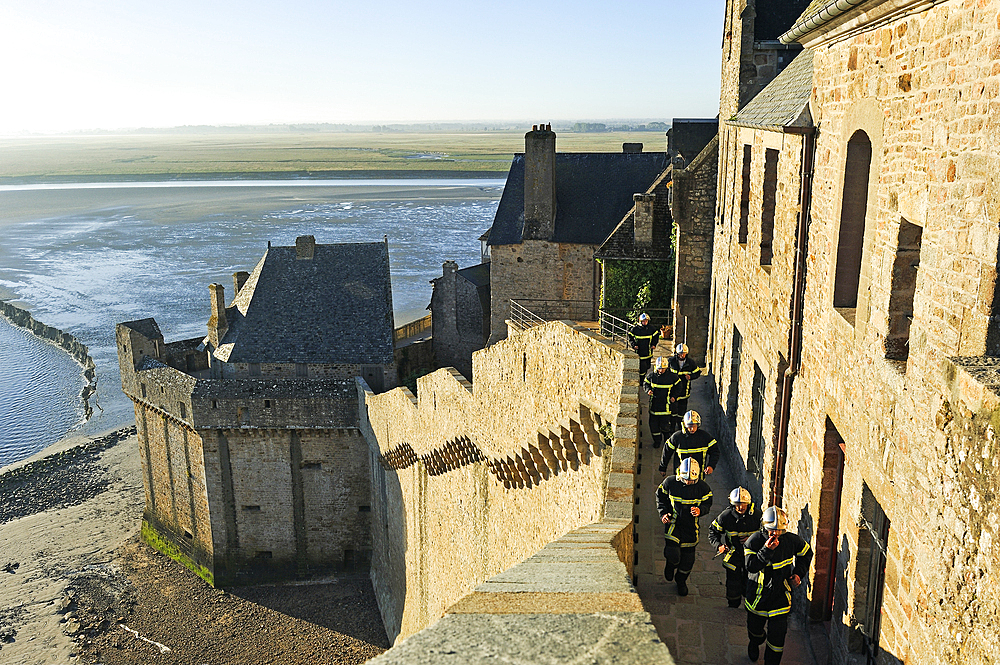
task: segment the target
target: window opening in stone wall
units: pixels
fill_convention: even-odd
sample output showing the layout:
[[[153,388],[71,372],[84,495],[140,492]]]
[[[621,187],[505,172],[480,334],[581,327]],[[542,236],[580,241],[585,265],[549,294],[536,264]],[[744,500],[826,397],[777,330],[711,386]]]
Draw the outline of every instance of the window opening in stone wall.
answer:
[[[824,450],[819,505],[818,527],[816,533],[815,575],[810,617],[814,621],[829,621],[832,617],[838,572],[843,576],[843,567],[838,571],[838,555],[840,534],[839,525],[845,461],[845,444],[831,420],[827,418],[824,439]]]
[[[887,359],[906,362],[909,351],[909,332],[913,317],[913,309],[920,256],[922,228],[903,219],[900,223],[896,255],[893,265],[889,306],[888,328],[885,343],[885,354]]]
[[[890,523],[881,506],[866,483],[863,483],[861,513],[857,561],[858,589],[855,600],[855,613],[862,636],[861,652],[865,657],[867,665],[875,665],[879,660],[879,643],[883,597],[885,582],[885,572],[888,550],[888,539]]]
[[[754,374],[752,390],[752,410],[750,434],[747,461],[747,470],[759,479],[763,480],[763,457],[764,445],[763,428],[764,420],[763,415],[765,400],[765,391],[766,387],[765,376],[755,361],[754,366]]]
[[[262,508],[258,505],[244,505],[242,509],[246,512],[260,512]]]
[[[526,375],[527,357],[525,352],[522,359],[522,381],[526,383]]]
[[[765,153],[764,176],[762,195],[761,233],[760,246],[760,265],[765,266],[771,265],[773,257],[773,246],[774,222],[776,203],[776,195],[779,151],[775,149],[766,149]]]
[[[740,201],[740,220],[738,234],[738,242],[746,245],[748,237],[750,195],[751,181],[752,149],[752,145],[744,144],[743,149],[742,178]]]
[[[727,403],[727,411],[730,419],[735,426],[737,416],[739,401],[739,384],[742,344],[742,337],[739,331],[734,324],[733,329],[733,334],[730,378]]]
[[[305,363],[296,363],[295,366],[296,376],[302,378],[308,378],[308,365]]]
[[[377,365],[364,365],[362,368],[362,377],[374,393],[378,393],[382,392],[384,388],[383,375],[382,367]]]
[[[260,363],[249,363],[249,375],[252,377],[260,377],[262,373],[261,372],[261,367]]]
[[[264,400],[264,408],[266,409],[270,409],[271,407],[271,400]]]
[[[184,403],[179,403],[179,409],[181,418],[186,418],[186,407]]]
[[[834,291],[834,307],[852,309],[857,307],[865,232],[869,177],[872,155],[872,145],[865,131],[858,130],[848,141],[844,180]]]
[[[212,400],[212,407],[213,409],[217,409],[218,408],[218,404],[217,400]]]
[[[141,394],[142,398],[146,398],[147,394],[146,385],[144,384],[140,384]]]

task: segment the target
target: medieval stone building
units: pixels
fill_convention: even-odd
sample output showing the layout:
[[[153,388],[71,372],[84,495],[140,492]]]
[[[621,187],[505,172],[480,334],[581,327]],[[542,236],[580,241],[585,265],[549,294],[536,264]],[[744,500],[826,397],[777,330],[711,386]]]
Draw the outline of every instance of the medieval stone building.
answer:
[[[377,390],[394,387],[393,326],[387,243],[321,245],[305,235],[292,247],[269,247],[253,271],[234,274],[235,297],[227,308],[222,284],[211,284],[211,313],[207,337],[166,343],[153,318],[118,324],[116,333],[123,391],[134,401],[146,497],[142,533],[145,541],[189,566],[212,584],[227,585],[247,578],[292,577],[366,561],[370,551],[370,491],[367,446],[359,433],[355,377],[362,376]]]
[[[442,276],[430,281],[433,286],[432,298],[429,308],[432,312],[432,340],[436,365],[443,367],[454,367],[466,377],[472,379],[472,353],[484,347],[490,335],[490,264],[486,262],[460,269],[454,261],[445,261]]]
[[[816,548],[814,567],[799,604],[815,622],[824,622],[833,662],[991,663],[1000,661],[1000,587],[998,434],[1000,405],[995,367],[999,336],[996,280],[1000,234],[998,121],[1000,104],[1000,1],[815,0],[781,29],[780,42],[800,51],[769,84],[763,69],[791,50],[769,49],[756,38],[756,20],[769,14],[766,0],[729,0],[724,41],[719,170],[708,352],[719,401],[720,441],[729,441],[746,484],[761,498],[787,507],[795,529]]]
[[[544,125],[535,127],[525,135],[525,153],[515,155],[487,242],[490,248],[491,342],[504,338],[512,299],[519,301],[544,319],[596,320],[601,276],[593,255],[634,205],[633,194],[645,192],[667,168],[667,156],[664,152],[644,153],[641,144],[624,144],[622,153],[556,153],[556,134]]]

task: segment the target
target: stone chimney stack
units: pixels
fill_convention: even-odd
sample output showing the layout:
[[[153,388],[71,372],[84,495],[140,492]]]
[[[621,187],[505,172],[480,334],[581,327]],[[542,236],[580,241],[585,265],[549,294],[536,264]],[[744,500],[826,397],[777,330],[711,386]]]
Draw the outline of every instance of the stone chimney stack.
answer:
[[[555,151],[556,134],[551,131],[551,124],[533,126],[532,131],[525,134],[524,215],[525,223],[522,239],[551,240],[554,236],[554,227],[556,214]]]
[[[634,241],[636,246],[651,246],[653,241],[653,230],[655,219],[654,206],[656,198],[654,194],[635,193],[633,197],[635,204],[633,216],[634,226]]]
[[[243,271],[233,272],[234,288],[234,298],[236,297],[248,278],[249,276],[249,272]]]
[[[208,337],[213,347],[217,348],[224,337],[228,329],[228,324],[225,309],[225,301],[224,286],[220,284],[214,283],[209,285],[211,296],[211,315],[208,324]]]
[[[306,236],[300,236],[296,238],[296,260],[312,260],[314,256],[315,246],[315,238],[311,235]]]

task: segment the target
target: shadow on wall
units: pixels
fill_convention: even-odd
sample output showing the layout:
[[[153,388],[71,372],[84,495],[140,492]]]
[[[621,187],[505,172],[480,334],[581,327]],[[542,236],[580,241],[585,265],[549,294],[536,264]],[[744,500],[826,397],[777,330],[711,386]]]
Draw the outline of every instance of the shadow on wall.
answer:
[[[810,602],[809,598],[811,595],[813,575],[815,571],[810,571],[802,581],[802,583],[794,592],[796,613],[800,615],[805,622],[807,618]],[[813,517],[809,510],[809,503],[802,507],[797,525],[797,532],[799,536],[808,543],[812,543],[812,538],[814,534],[814,522]],[[815,566],[815,556],[811,565]]]

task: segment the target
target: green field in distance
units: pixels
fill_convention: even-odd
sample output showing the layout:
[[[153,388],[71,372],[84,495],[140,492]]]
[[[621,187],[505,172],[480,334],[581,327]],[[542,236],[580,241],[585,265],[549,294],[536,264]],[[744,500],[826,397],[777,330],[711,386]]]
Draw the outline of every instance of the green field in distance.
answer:
[[[0,138],[0,182],[50,182],[96,180],[142,180],[163,177],[372,177],[501,177],[507,172],[513,153],[524,150],[524,132],[495,131],[476,133],[356,132],[140,134]],[[643,142],[645,151],[664,151],[666,140],[663,131],[587,133],[557,132],[558,152],[620,152],[624,142]]]

